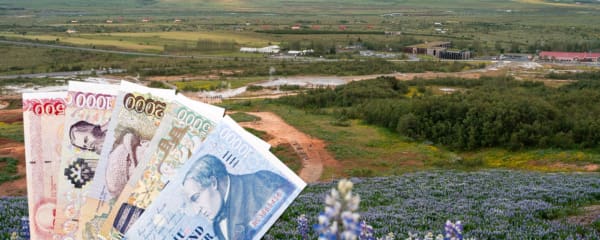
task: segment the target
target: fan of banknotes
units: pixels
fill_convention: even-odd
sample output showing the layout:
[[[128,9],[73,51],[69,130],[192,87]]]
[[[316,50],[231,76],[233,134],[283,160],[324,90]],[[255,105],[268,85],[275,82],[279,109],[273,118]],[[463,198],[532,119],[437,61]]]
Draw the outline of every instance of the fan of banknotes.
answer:
[[[270,145],[246,131],[228,116],[224,116],[224,109],[192,100],[171,90],[150,88],[124,81],[119,85],[112,85],[71,81],[66,92],[23,93],[23,106],[30,229],[31,239],[260,239],[306,185],[297,175],[269,152]]]

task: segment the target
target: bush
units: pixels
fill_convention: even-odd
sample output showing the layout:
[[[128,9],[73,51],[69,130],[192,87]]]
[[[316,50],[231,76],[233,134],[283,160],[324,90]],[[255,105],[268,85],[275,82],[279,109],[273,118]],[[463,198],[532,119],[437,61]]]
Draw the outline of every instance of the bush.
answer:
[[[258,85],[250,85],[245,89],[248,91],[259,91],[263,89],[263,87]]]
[[[0,184],[6,182],[21,178],[23,176],[19,174],[18,173],[17,169],[18,161],[19,160],[12,158],[0,158],[0,162],[3,166],[0,170]]]

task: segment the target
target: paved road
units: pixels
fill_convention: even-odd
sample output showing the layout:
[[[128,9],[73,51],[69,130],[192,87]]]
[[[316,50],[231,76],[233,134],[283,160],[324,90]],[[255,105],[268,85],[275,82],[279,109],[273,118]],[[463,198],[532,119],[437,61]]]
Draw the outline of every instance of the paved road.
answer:
[[[91,70],[83,70],[81,71],[56,72],[45,73],[27,74],[10,75],[6,75],[0,76],[0,80],[3,79],[30,78],[34,78],[55,77],[62,77],[82,75],[91,75],[93,71]],[[117,73],[122,73],[127,71],[123,69],[111,69],[109,70],[94,70],[96,74],[100,75],[104,74]]]

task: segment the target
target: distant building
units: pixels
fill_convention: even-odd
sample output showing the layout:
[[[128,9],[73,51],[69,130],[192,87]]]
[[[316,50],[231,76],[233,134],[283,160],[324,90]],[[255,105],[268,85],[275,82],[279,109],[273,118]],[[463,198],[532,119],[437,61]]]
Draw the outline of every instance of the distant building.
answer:
[[[175,18],[174,23],[179,23],[183,21],[180,19],[176,19]]]
[[[425,43],[412,45],[405,47],[404,51],[405,53],[418,54],[426,54],[434,56],[436,56],[440,49],[446,49],[450,47],[451,46],[451,42],[439,41],[435,41],[433,42],[427,42]]]
[[[70,23],[79,23],[79,21],[77,20],[71,20]]]
[[[559,52],[547,51],[543,51],[539,53],[539,59],[543,60],[552,61],[565,61],[586,62],[600,62],[600,53],[582,52]]]
[[[273,45],[261,48],[242,47],[240,48],[240,52],[249,53],[268,53],[272,54],[279,53],[280,51],[280,47],[277,45]]]
[[[109,24],[113,23],[113,20],[109,20],[111,19],[104,21]]]
[[[529,61],[533,59],[533,57],[531,54],[513,53],[504,53],[506,54],[502,54],[496,59],[501,60],[522,61]]]
[[[150,19],[146,18],[142,19],[142,22],[147,23],[145,22],[150,22]]]
[[[400,31],[385,31],[384,34],[387,35],[402,35],[402,32]]]
[[[299,30],[302,28],[299,26],[292,26],[291,29],[294,30]]]
[[[69,34],[75,33],[78,31],[71,29],[69,29],[65,32]]]
[[[467,50],[442,50],[441,52],[440,50],[438,57],[444,59],[463,60],[470,59],[471,57],[471,52]]]
[[[439,90],[445,94],[450,94],[456,92],[457,90],[453,88],[439,88]]]
[[[433,56],[444,59],[451,59],[458,60],[471,59],[471,52],[467,50],[450,50],[451,42],[439,41],[435,41],[431,42],[413,45],[408,46],[404,48],[404,53],[415,54],[423,54]]]
[[[302,51],[296,50],[290,50],[286,53],[289,55],[298,56],[303,56],[307,54],[314,53],[314,50],[310,49],[306,49],[308,50],[300,50]]]
[[[366,51],[359,51],[360,56],[366,57],[370,57],[387,58],[393,58],[397,57],[397,55],[392,53],[378,52],[380,53],[369,50],[364,50]]]

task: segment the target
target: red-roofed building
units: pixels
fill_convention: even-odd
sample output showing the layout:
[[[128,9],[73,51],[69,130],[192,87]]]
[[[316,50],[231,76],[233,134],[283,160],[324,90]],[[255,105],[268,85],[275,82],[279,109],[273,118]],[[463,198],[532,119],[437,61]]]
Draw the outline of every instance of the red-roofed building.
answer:
[[[560,61],[570,61],[591,62],[600,62],[600,53],[578,52],[557,52],[547,51],[543,51],[539,53],[539,58],[543,60]]]

